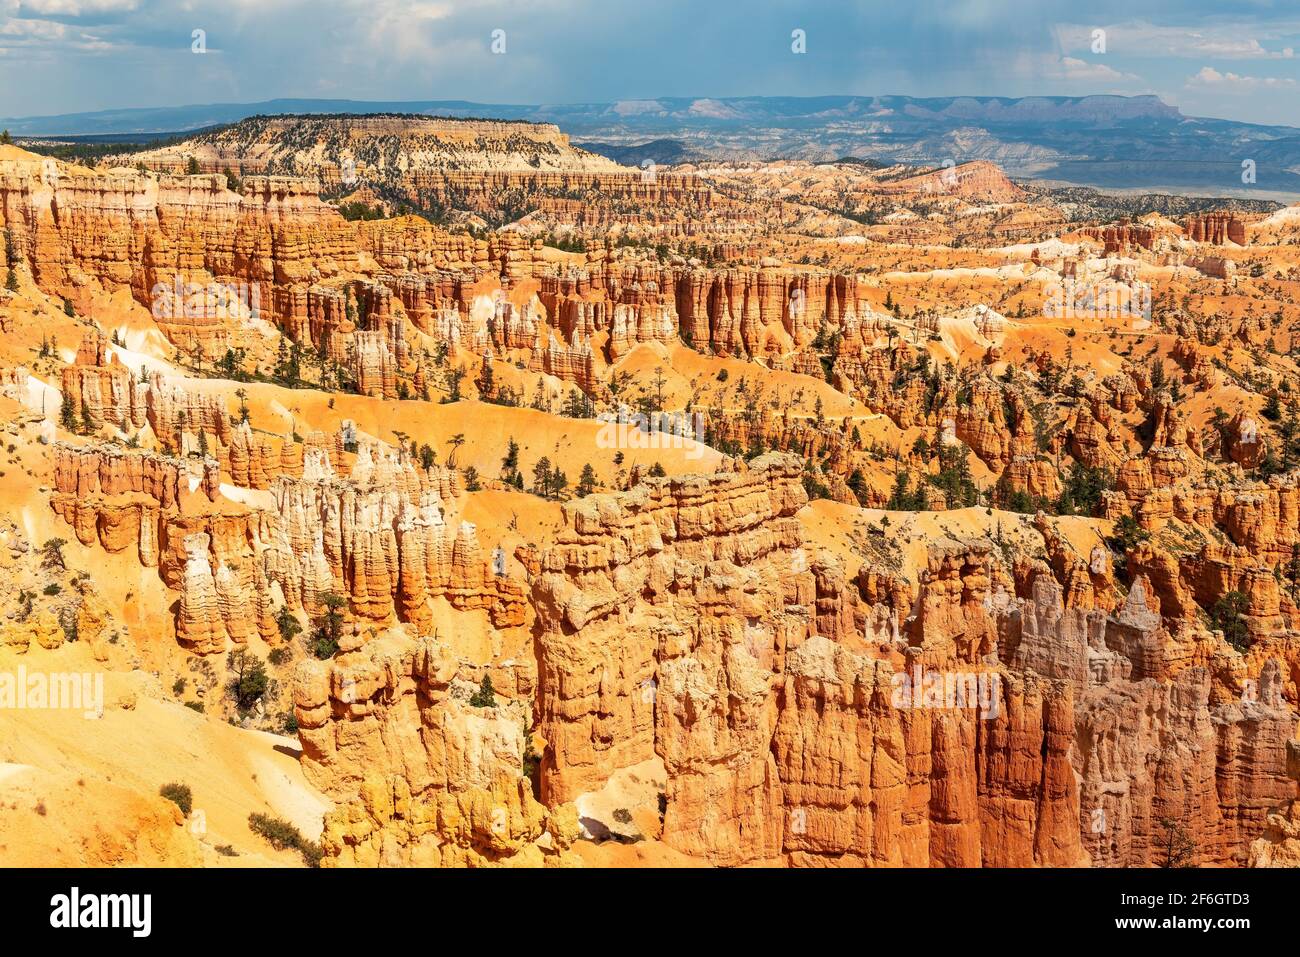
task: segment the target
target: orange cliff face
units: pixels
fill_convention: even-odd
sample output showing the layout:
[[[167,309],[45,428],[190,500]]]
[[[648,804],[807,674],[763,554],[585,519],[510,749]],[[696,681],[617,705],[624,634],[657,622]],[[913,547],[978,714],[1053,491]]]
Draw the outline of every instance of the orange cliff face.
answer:
[[[809,546],[796,516],[805,503],[797,458],[775,454],[710,478],[648,480],[631,492],[588,500],[570,510],[554,545],[536,556],[532,597],[485,568],[469,531],[445,538],[437,505],[387,526],[379,501],[350,497],[366,487],[455,496],[455,489],[390,460],[358,457],[345,499],[321,498],[335,485],[326,454],[299,480],[281,479],[270,515],[209,514],[176,465],[145,455],[80,457],[64,452],[56,487],[105,514],[102,496],[143,495],[164,529],[160,573],[178,588],[177,639],[201,655],[279,638],[271,608],[281,594],[289,607],[312,605],[341,576],[356,621],[333,660],[298,666],[293,693],[308,777],[344,808],[326,821],[324,848],[336,864],[462,864],[489,857],[536,864],[560,863],[578,834],[573,803],[604,787],[620,768],[658,761],[664,770],[662,843],[686,856],[724,865],[758,862],[975,866],[1154,863],[1153,824],[1161,808],[1204,798],[1196,782],[1231,785],[1232,800],[1204,804],[1196,837],[1203,863],[1238,862],[1271,806],[1291,792],[1282,747],[1294,722],[1274,663],[1261,675],[1261,697],[1246,708],[1212,698],[1210,660],[1161,656],[1170,639],[1135,589],[1119,614],[1065,610],[1051,572],[1040,572],[1027,599],[1010,598],[989,546],[973,541],[930,550],[916,593],[848,579],[834,558]],[[496,665],[454,633],[442,638],[428,613],[440,594],[523,651],[525,627],[535,614],[539,656]],[[1186,775],[1154,778],[1130,732],[1096,730],[1153,707],[1151,695],[1172,695],[1160,709],[1169,725],[1141,733],[1185,739]],[[525,745],[512,711],[536,695],[540,794],[515,786]],[[925,673],[972,681],[969,702],[926,698]],[[484,674],[507,696],[490,715],[465,700]],[[311,528],[346,502],[342,527],[310,545]],[[856,755],[831,782],[821,777],[831,755]],[[1007,754],[1042,753],[1041,766],[1021,768]],[[110,533],[99,542],[110,553],[131,544]],[[494,826],[491,808],[503,807],[510,825]],[[901,679],[920,682],[900,697]]]
[[[51,288],[67,288],[92,278],[108,285],[128,285],[144,297],[157,281],[167,286],[176,271],[205,270],[213,276],[243,275],[251,281],[286,282],[298,278],[294,270],[310,244],[317,268],[334,253],[346,262],[351,231],[334,212],[322,204],[308,181],[273,177],[248,179],[242,193],[232,193],[221,176],[153,177],[126,169],[103,174],[59,166],[54,169],[10,162],[0,166],[0,190],[6,222],[23,257],[33,264],[36,281]],[[281,232],[286,223],[302,227],[297,236]],[[313,225],[322,232],[311,236]]]

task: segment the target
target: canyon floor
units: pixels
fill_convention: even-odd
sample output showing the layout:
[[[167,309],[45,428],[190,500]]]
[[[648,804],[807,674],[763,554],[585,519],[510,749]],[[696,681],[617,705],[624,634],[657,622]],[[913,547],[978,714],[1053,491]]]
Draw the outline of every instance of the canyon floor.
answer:
[[[1014,181],[988,161],[936,169],[860,162],[720,161],[638,170],[576,147],[555,126],[520,122],[345,115],[254,118],[160,147],[77,163],[0,145],[0,863],[23,866],[775,866],[1300,866],[1300,207],[1262,201],[1111,196]]]

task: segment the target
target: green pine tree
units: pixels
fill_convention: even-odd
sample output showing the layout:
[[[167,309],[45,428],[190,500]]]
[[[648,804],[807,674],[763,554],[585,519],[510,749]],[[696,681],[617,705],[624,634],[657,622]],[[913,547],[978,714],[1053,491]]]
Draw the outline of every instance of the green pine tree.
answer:
[[[496,703],[494,689],[490,675],[484,674],[479,689],[470,697],[469,702],[472,707],[481,708],[496,708]]]
[[[590,463],[586,463],[583,467],[577,488],[577,495],[580,497],[585,497],[594,491],[596,483],[596,477],[593,468]]]

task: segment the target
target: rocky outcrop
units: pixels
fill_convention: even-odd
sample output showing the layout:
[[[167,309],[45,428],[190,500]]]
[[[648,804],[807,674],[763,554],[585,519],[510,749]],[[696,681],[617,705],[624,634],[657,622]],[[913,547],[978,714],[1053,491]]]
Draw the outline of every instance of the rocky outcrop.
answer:
[[[228,475],[233,485],[262,490],[269,489],[277,475],[300,479],[305,474],[305,470],[322,463],[321,454],[332,461],[342,461],[345,455],[342,442],[338,435],[330,442],[320,433],[310,433],[300,442],[254,430],[249,422],[245,421],[231,428],[229,445],[219,448],[217,455],[222,471]]]
[[[539,297],[552,324],[560,329],[571,346],[600,332],[609,333],[606,359],[615,361],[640,342],[681,340],[696,348],[723,355],[782,356],[812,341],[824,327],[851,326],[870,311],[854,277],[802,272],[777,268],[712,270],[681,262],[668,265],[618,263],[610,252],[589,254],[587,267],[542,275]]]
[[[98,330],[90,330],[85,335],[74,362],[62,369],[62,392],[71,411],[72,423],[76,428],[97,431],[107,426],[129,433],[149,426],[157,438],[167,447],[182,454],[200,450],[200,433],[211,448],[230,442],[231,427],[224,400],[220,395],[195,393],[155,372],[143,381],[113,355],[108,337]]]
[[[181,494],[181,478],[185,471],[182,461],[161,456],[127,451],[117,446],[103,445],[84,447],[59,443],[54,446],[54,486],[56,495],[66,495],[83,500],[99,495],[114,496],[132,493],[148,497],[161,509],[170,510],[176,507]]]
[[[1240,246],[1247,245],[1246,222],[1230,212],[1211,212],[1188,219],[1184,224],[1184,230],[1187,237],[1193,241],[1222,245],[1230,242]]]
[[[330,662],[309,661],[299,666],[293,689],[305,771],[313,782],[339,801],[340,808],[326,817],[322,848],[332,866],[540,866],[564,863],[579,826],[572,806],[545,807],[535,799],[526,764],[527,706],[517,697],[532,693],[536,672],[521,663],[488,666],[456,654],[456,637],[412,639],[399,632],[347,648]],[[469,693],[491,669],[496,689],[509,692],[490,707],[468,703]]]
[[[209,556],[210,538],[205,534],[200,533],[184,538],[185,556],[176,624],[176,639],[200,654],[208,654],[224,651],[226,647],[226,635],[219,612],[217,588]]]
[[[1062,605],[1060,586],[1044,571],[1027,599],[1008,598],[988,544],[956,543],[933,551],[914,600],[870,576],[848,589],[831,566],[795,564],[800,545],[786,517],[802,503],[793,460],[772,454],[755,460],[753,470],[701,479],[647,481],[615,499],[597,496],[569,508],[558,544],[542,554],[533,596],[541,629],[537,719],[544,740],[541,792],[549,804],[599,789],[615,770],[658,756],[666,769],[663,840],[683,852],[724,864],[781,860],[794,865],[865,864],[979,866],[1158,863],[1161,821],[1194,804],[1204,823],[1193,836],[1200,862],[1240,863],[1270,809],[1285,796],[1282,746],[1294,730],[1295,714],[1280,696],[1277,662],[1267,665],[1260,700],[1240,706],[1214,698],[1210,673],[1227,650],[1189,654],[1145,603],[1139,582],[1118,614]],[[883,600],[904,620],[896,640],[871,626]],[[899,699],[900,681],[915,676],[916,697]],[[939,678],[938,698],[924,699],[927,672]],[[1149,761],[1169,742],[1182,742],[1158,766]],[[953,679],[970,694],[953,701]]]
[[[1156,223],[1139,223],[1123,220],[1116,224],[1096,227],[1086,227],[1079,231],[1082,235],[1101,243],[1104,255],[1127,255],[1136,250],[1164,251],[1170,248],[1171,242],[1177,235],[1176,227],[1167,221]]]
[[[1139,580],[1118,615],[1063,608],[1058,587],[1042,577],[1036,582],[1033,601],[1004,624],[1004,659],[1010,665],[1065,680],[1075,689],[1073,763],[1081,781],[1080,818],[1083,846],[1095,866],[1151,866],[1161,863],[1172,820],[1195,847],[1196,864],[1243,863],[1249,838],[1263,829],[1265,814],[1288,794],[1284,746],[1295,731],[1295,712],[1281,699],[1278,662],[1270,662],[1260,680],[1261,692],[1238,701],[1215,701],[1206,656],[1179,652],[1180,644],[1162,630],[1159,614],[1146,608],[1144,584]]]
[[[673,695],[688,694],[688,672],[701,665],[720,681],[725,648],[742,639],[748,617],[762,618],[780,607],[784,589],[777,569],[787,570],[799,538],[792,514],[804,502],[795,460],[771,455],[750,472],[681,481],[647,480],[620,498],[593,496],[566,507],[566,528],[557,544],[541,556],[541,571],[532,593],[541,625],[539,725],[548,745],[542,764],[543,799],[564,801],[601,784],[614,769],[654,757],[660,736],[689,736],[685,712],[664,711],[655,690],[658,655],[680,659]],[[775,643],[786,629],[808,630],[809,620],[784,622],[777,614]],[[669,794],[669,814],[675,817],[692,799],[684,793]],[[767,759],[761,750],[748,755],[761,768]],[[811,598],[812,578],[806,572],[803,587]],[[654,726],[660,712],[666,724],[661,731]],[[711,768],[700,766],[697,773],[706,778]],[[666,653],[659,651],[660,640],[669,642]]]
[[[404,621],[421,634],[431,621],[429,603],[442,598],[458,609],[484,609],[497,627],[508,628],[524,622],[524,597],[518,583],[490,571],[480,550],[473,524],[448,525],[444,519],[444,503],[459,493],[455,473],[444,469],[419,470],[405,455],[363,445],[349,479],[338,479],[325,462],[298,480],[280,477],[271,484],[277,507],[264,558],[268,577],[279,585],[291,606],[315,608],[321,594],[335,590],[347,597],[357,617],[375,622]]]
[[[382,332],[364,331],[355,334],[352,345],[351,372],[359,392],[365,395],[394,399],[398,397],[398,362],[390,343]]]
[[[210,501],[217,497],[216,462],[186,463],[187,471],[182,473],[179,462],[159,456],[125,453],[111,446],[81,450],[56,448],[56,488],[51,496],[51,507],[73,528],[83,545],[99,544],[112,553],[136,547],[141,564],[148,567],[161,566],[167,579],[169,541],[228,517],[208,512],[190,491],[191,483]],[[246,522],[247,514],[242,508],[233,520]],[[188,469],[200,469],[202,477],[189,476]]]
[[[75,426],[97,431],[107,425],[126,431],[137,430],[145,426],[147,411],[147,390],[126,366],[119,363],[110,352],[108,337],[98,330],[90,330],[85,334],[73,364],[65,366],[62,371],[62,393],[71,410]]]
[[[947,166],[941,170],[898,179],[888,183],[881,190],[886,193],[930,194],[985,202],[1014,202],[1023,198],[1024,194],[994,163],[983,160]]]
[[[1235,261],[1221,256],[1191,256],[1185,261],[1186,265],[1209,277],[1224,280],[1231,280],[1236,277],[1237,267]]]
[[[1248,864],[1253,867],[1300,867],[1300,795],[1296,795],[1275,812],[1267,816],[1265,827],[1260,837],[1251,844]],[[1289,778],[1300,786],[1300,741],[1289,741],[1287,745],[1287,769]]]
[[[155,436],[165,445],[184,455],[197,451],[206,444],[210,452],[231,442],[232,429],[224,398],[216,393],[196,393],[176,384],[168,382],[162,375],[155,373],[150,376],[145,398],[146,416]]]
[[[57,616],[50,609],[40,609],[19,620],[11,620],[0,623],[0,647],[5,647],[19,654],[25,654],[33,646],[49,650],[61,647],[66,639],[65,631]]]
[[[579,334],[575,336],[572,345],[565,345],[552,334],[546,343],[534,351],[530,363],[530,368],[553,376],[564,382],[573,383],[586,394],[597,394],[604,388],[599,371],[604,367],[590,343]]]
[[[298,478],[280,473],[271,484],[276,509],[248,508],[220,499],[217,461],[200,464],[106,446],[87,448],[57,445],[52,506],[75,530],[79,540],[115,552],[134,547],[143,566],[156,568],[166,584],[182,593],[177,616],[177,638],[200,654],[224,651],[226,639],[241,644],[253,632],[274,638],[272,589],[292,606],[314,613],[326,592],[343,594],[356,618],[376,622],[406,622],[418,634],[432,625],[432,603],[443,601],[462,611],[483,610],[494,627],[508,629],[524,623],[525,603],[520,584],[489,569],[471,523],[446,524],[443,503],[460,494],[454,471],[416,469],[406,455],[362,445],[348,479],[337,477],[323,436],[313,436],[307,445],[287,444],[298,451]],[[247,438],[246,427],[234,432]]]

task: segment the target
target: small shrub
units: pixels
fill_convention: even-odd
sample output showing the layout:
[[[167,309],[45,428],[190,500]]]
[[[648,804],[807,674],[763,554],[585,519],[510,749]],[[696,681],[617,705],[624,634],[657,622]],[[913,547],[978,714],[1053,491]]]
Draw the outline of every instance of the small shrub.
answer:
[[[312,868],[318,867],[323,856],[322,848],[315,842],[307,840],[295,826],[284,820],[253,812],[249,817],[249,826],[252,831],[267,840],[275,850],[294,849],[298,851],[307,867]]]
[[[260,813],[251,813],[248,819],[249,827],[253,832],[267,841],[275,850],[283,850],[289,848],[298,848],[305,840],[297,828],[289,822]]]
[[[176,804],[184,816],[188,818],[192,810],[192,794],[189,785],[177,782],[172,782],[162,786],[159,791],[160,795]]]
[[[43,588],[43,594],[47,596],[53,596],[58,595],[61,591],[61,586],[56,583],[51,583]]]
[[[298,849],[306,866],[310,868],[319,868],[321,860],[323,856],[323,851],[318,843],[304,840]]]

